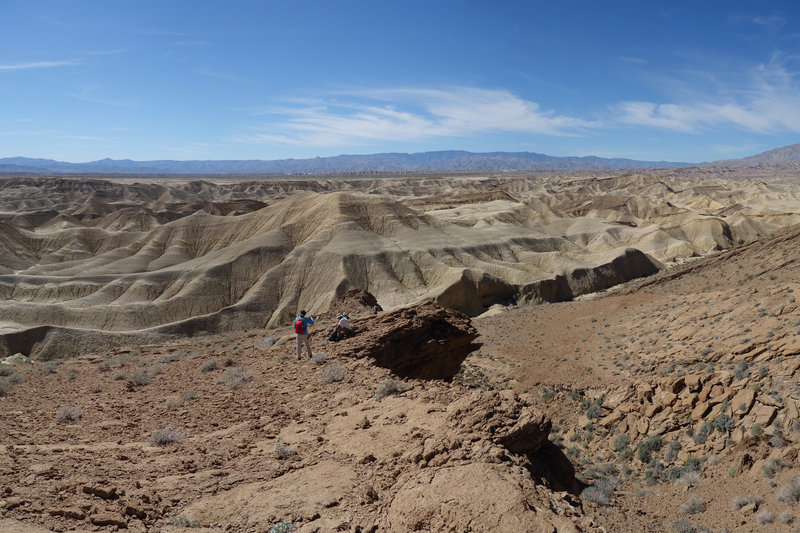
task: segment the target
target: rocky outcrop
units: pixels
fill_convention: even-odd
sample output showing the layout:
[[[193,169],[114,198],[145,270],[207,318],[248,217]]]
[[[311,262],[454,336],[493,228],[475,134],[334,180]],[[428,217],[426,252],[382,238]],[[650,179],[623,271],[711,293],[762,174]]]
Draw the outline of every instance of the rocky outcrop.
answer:
[[[461,364],[468,354],[477,349],[480,345],[473,342],[478,336],[477,330],[472,326],[469,317],[458,312],[444,308],[428,301],[415,305],[365,318],[353,323],[356,335],[340,343],[339,353],[356,358],[369,357],[379,366],[389,369],[399,376],[422,379],[450,379],[459,371]],[[369,329],[369,335],[358,334]]]

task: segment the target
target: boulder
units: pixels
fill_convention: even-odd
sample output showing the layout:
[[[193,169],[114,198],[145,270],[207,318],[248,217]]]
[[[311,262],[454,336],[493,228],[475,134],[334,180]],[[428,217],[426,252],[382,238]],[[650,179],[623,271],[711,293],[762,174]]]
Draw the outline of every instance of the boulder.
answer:
[[[730,403],[732,408],[736,414],[743,416],[749,412],[753,405],[755,398],[755,392],[752,388],[748,387],[739,391],[733,398]]]
[[[448,422],[455,427],[471,433],[477,433],[515,454],[532,454],[537,452],[547,440],[552,424],[543,414],[534,412],[531,405],[511,391],[489,392],[473,391],[452,403],[448,408]]]
[[[543,531],[576,532],[581,530],[572,521],[551,511],[552,503],[540,500],[530,476],[521,476],[500,465],[480,463],[440,468],[434,471],[426,469],[403,483],[389,506],[387,516],[388,526],[387,531],[396,532],[421,531]]]
[[[694,409],[690,415],[690,418],[695,421],[700,421],[708,412],[711,406],[706,402],[702,402],[697,405]]]
[[[777,413],[777,411],[775,407],[764,405],[757,402],[756,407],[753,408],[752,413],[755,417],[754,423],[762,427],[768,426],[774,419]]]
[[[353,321],[355,335],[340,342],[338,347],[339,354],[358,358],[369,357],[379,366],[389,369],[399,376],[420,379],[450,379],[458,372],[464,359],[481,345],[473,342],[479,335],[467,316],[457,311],[446,309],[430,301],[425,302]]]

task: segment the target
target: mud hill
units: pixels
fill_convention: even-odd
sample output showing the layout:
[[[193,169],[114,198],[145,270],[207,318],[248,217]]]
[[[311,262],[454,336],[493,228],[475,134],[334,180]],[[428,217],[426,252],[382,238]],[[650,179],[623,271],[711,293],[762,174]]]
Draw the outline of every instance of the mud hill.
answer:
[[[78,355],[94,343],[156,342],[197,334],[285,324],[301,306],[320,313],[350,290],[367,290],[386,309],[429,299],[476,317],[496,306],[566,300],[659,271],[666,265],[743,244],[800,221],[795,177],[783,175],[770,179],[697,178],[676,170],[638,174],[499,177],[430,177],[426,179],[330,179],[303,181],[132,183],[128,180],[52,179],[19,178],[0,181],[0,329],[0,355],[23,354],[45,359]]]

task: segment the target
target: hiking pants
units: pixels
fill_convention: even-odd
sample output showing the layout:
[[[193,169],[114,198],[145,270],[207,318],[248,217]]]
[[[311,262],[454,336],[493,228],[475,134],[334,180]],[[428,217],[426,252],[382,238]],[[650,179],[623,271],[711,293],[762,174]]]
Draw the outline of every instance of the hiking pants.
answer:
[[[302,347],[304,343],[308,353],[308,357],[311,358],[312,356],[312,352],[310,342],[307,334],[296,334],[296,344],[297,358],[301,360],[302,351]]]

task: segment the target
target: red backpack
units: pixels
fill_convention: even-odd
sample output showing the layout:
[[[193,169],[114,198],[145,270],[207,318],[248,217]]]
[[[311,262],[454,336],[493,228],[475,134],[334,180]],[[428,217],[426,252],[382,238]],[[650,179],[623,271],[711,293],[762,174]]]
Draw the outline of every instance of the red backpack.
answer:
[[[304,321],[302,318],[297,318],[295,322],[294,327],[295,333],[300,334],[305,334]]]

